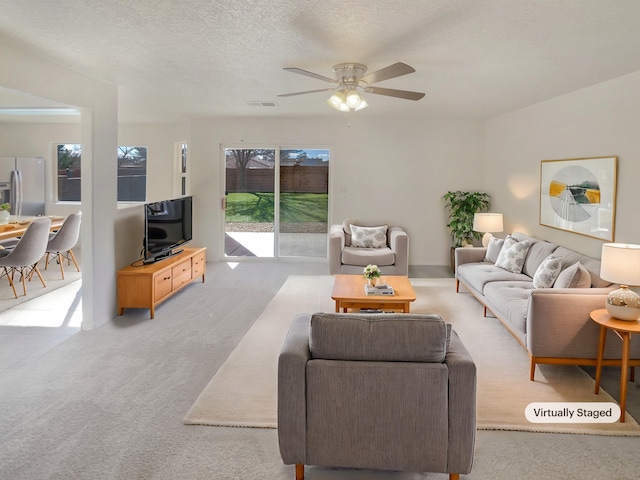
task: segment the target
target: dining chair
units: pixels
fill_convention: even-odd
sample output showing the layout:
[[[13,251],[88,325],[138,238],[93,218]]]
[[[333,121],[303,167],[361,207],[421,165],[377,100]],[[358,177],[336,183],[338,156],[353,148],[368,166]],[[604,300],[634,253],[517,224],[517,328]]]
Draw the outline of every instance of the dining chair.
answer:
[[[45,270],[47,269],[50,260],[57,260],[60,266],[62,278],[64,280],[64,273],[63,260],[66,259],[69,265],[72,261],[78,272],[81,272],[72,249],[77,243],[79,238],[81,219],[81,212],[77,212],[67,217],[58,231],[50,235],[46,249]]]
[[[47,217],[39,217],[34,219],[16,245],[14,249],[6,251],[1,251],[4,256],[0,257],[0,269],[1,267],[0,277],[7,276],[10,286],[12,287],[15,298],[18,298],[14,282],[14,274],[19,271],[25,297],[27,293],[26,284],[26,279],[30,280],[34,272],[38,275],[44,287],[47,287],[37,265],[41,258],[45,255],[51,223],[51,219]]]

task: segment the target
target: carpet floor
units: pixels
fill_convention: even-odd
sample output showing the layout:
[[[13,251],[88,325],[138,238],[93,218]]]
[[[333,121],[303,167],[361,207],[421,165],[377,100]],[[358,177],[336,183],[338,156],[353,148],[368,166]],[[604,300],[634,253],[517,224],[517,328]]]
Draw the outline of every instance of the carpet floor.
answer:
[[[418,298],[411,308],[414,313],[437,313],[453,325],[478,366],[477,423],[479,430],[512,430],[561,433],[579,433],[640,436],[640,427],[629,414],[625,423],[529,423],[525,416],[525,408],[532,402],[615,402],[605,391],[596,396],[593,392],[593,379],[579,367],[540,365],[534,383],[528,380],[529,358],[525,351],[496,319],[483,317],[481,305],[468,294],[455,293],[454,279],[411,279]],[[330,299],[333,278],[329,276],[292,276],[285,283],[201,394],[185,417],[185,423],[219,426],[254,427],[276,428],[276,388],[278,354],[294,315],[303,312],[332,311],[334,306]]]
[[[148,310],[131,309],[95,330],[78,332],[45,352],[37,352],[18,363],[0,365],[0,478],[15,480],[178,480],[291,480],[294,475],[292,466],[283,464],[278,451],[277,430],[265,428],[237,428],[184,425],[183,416],[291,275],[326,275],[327,265],[320,262],[270,262],[208,263],[206,283],[194,282],[157,308],[155,319],[150,320]],[[532,480],[561,478],[565,480],[633,480],[637,479],[638,438],[618,436],[582,435],[478,430],[472,474],[462,476],[461,480]],[[446,474],[381,472],[310,467],[305,471],[306,480],[447,480]],[[0,335],[11,339],[18,328],[0,326]],[[612,371],[613,384],[619,379],[619,371]],[[636,384],[630,384],[633,392],[640,391]],[[16,335],[19,349],[21,335]]]

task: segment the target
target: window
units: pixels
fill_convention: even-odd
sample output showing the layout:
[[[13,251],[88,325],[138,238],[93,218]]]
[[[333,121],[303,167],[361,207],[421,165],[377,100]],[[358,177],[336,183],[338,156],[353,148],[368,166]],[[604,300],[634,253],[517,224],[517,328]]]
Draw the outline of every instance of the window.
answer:
[[[177,196],[184,196],[189,194],[189,176],[188,153],[188,148],[187,143],[181,142],[175,144],[175,158],[177,183],[175,185],[175,192]]]
[[[144,202],[146,198],[147,147],[131,146],[120,146],[117,155],[118,161],[117,200],[125,202]],[[57,201],[64,202],[81,202],[81,144],[58,144],[57,149],[58,172],[57,179]]]
[[[147,148],[135,146],[122,146],[118,148],[118,172],[117,187],[118,193],[117,200],[125,202],[144,202],[146,199],[146,179],[147,157]]]

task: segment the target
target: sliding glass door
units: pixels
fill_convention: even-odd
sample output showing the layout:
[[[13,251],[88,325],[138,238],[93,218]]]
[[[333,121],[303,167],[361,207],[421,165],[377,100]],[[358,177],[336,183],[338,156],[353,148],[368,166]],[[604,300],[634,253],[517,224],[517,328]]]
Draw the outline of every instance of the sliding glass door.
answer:
[[[329,154],[329,149],[281,149],[279,157],[280,162],[279,167],[279,210],[278,234],[279,257],[316,257],[325,258],[327,254]]]
[[[224,244],[226,257],[259,257],[266,258],[289,257],[326,257],[328,218],[328,191],[329,149],[322,149],[284,148],[225,149],[225,175]]]

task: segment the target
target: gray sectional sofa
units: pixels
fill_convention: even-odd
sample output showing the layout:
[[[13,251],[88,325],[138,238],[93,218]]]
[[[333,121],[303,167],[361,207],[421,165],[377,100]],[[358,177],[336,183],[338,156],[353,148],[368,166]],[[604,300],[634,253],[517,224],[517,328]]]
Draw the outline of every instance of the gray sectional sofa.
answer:
[[[590,318],[590,312],[604,307],[607,294],[617,287],[599,277],[600,261],[578,253],[567,248],[519,233],[512,233],[509,245],[517,244],[525,252],[521,272],[509,259],[505,261],[503,247],[505,240],[493,239],[487,248],[456,248],[455,253],[456,292],[462,284],[485,308],[485,317],[489,309],[528,351],[531,360],[530,379],[534,380],[536,364],[562,364],[595,365],[597,356],[599,328]],[[621,341],[609,330],[603,365],[614,365],[621,357]],[[558,277],[546,275],[541,266],[546,261],[560,263]],[[640,336],[633,336],[631,346],[630,359],[640,359]]]

